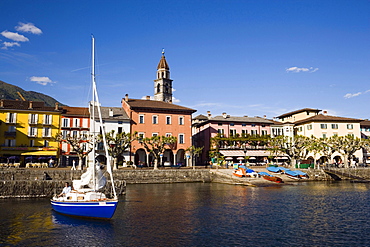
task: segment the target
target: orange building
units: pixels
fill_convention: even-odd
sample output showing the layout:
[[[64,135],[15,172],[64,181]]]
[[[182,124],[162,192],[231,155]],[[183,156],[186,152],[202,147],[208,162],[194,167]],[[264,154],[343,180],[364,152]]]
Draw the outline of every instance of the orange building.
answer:
[[[154,101],[148,95],[145,100],[141,99],[129,99],[128,93],[122,101],[122,107],[125,111],[131,120],[130,129],[130,133],[138,132],[138,136],[144,137],[161,136],[174,136],[178,138],[174,150],[168,149],[163,153],[160,165],[166,164],[175,164],[182,163],[182,165],[186,165],[185,156],[185,150],[192,145],[192,134],[191,129],[192,119],[192,115],[196,110],[181,106],[172,104],[172,81],[169,77],[169,67],[167,63],[163,51],[162,56],[157,68],[157,78],[154,82]],[[146,151],[141,143],[134,141],[131,146],[132,159],[136,165],[143,163],[149,166],[153,166],[153,156]]]

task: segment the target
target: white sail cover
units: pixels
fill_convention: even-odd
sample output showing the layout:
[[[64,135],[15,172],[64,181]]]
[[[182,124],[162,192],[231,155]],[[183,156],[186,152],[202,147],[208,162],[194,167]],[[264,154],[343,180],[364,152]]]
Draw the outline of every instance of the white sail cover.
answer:
[[[87,187],[94,190],[98,190],[104,187],[106,183],[106,179],[99,163],[96,163],[95,168],[95,178],[96,184],[95,182],[96,187],[94,189],[94,170],[93,172],[94,166],[89,166],[86,172],[81,175],[81,179],[79,180],[73,180],[73,188],[77,190],[82,189]]]

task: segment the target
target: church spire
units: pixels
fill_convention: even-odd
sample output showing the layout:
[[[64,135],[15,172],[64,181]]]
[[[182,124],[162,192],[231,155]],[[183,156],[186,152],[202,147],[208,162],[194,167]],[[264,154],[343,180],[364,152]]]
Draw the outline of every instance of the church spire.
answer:
[[[162,56],[159,63],[157,67],[157,70],[162,69],[169,70],[169,67],[165,58],[165,56],[164,47],[162,50]]]
[[[170,78],[170,73],[168,64],[166,60],[165,55],[164,48],[162,51],[162,56],[158,64],[157,69],[157,73],[156,80],[154,80],[154,99],[158,101],[172,102],[172,81]]]

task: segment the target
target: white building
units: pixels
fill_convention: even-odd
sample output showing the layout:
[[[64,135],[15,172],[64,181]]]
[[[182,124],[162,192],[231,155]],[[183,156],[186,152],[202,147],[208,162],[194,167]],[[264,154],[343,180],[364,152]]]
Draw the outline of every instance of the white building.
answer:
[[[103,120],[105,132],[108,133],[114,130],[115,133],[123,133],[121,132],[130,133],[130,120],[128,116],[124,110],[120,107],[101,107],[102,120]],[[91,120],[90,133],[96,135],[101,134],[101,131],[97,109],[95,109],[95,121],[92,120],[92,113],[90,108],[90,122]],[[96,154],[100,161],[106,161],[105,153],[103,149],[102,145],[98,145],[98,149]],[[118,158],[118,164],[122,164],[129,160],[130,154],[129,150],[123,154],[123,156]],[[92,152],[91,152],[88,159],[90,164],[93,162]],[[95,133],[92,132],[95,128]]]

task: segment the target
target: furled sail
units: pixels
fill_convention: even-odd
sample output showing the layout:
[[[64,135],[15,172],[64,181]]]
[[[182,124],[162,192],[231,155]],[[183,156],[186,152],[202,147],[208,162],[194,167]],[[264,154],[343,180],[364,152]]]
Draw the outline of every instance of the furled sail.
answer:
[[[75,190],[83,189],[87,187],[94,190],[98,190],[104,187],[106,183],[106,179],[104,175],[100,164],[97,162],[95,165],[95,185],[96,187],[94,189],[94,166],[89,166],[86,172],[81,175],[81,179],[79,180],[73,180],[73,186]]]

